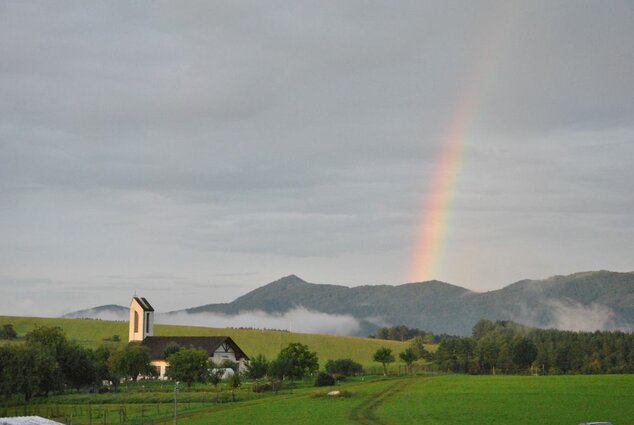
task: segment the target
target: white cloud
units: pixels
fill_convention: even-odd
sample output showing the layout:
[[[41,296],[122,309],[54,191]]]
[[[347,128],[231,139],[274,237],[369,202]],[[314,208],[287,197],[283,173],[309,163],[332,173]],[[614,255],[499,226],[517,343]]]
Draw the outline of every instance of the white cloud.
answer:
[[[360,322],[351,315],[335,315],[312,311],[300,306],[283,313],[268,313],[261,311],[243,311],[236,315],[227,315],[215,313],[185,313],[159,314],[155,317],[157,323],[214,327],[245,327],[263,329],[280,329],[303,333],[317,333],[341,335],[356,335],[360,329]]]
[[[547,303],[551,308],[552,320],[547,327],[550,327],[562,330],[577,331],[614,330],[616,329],[615,319],[616,315],[609,307],[595,303],[587,305],[571,302],[560,302],[548,301]]]

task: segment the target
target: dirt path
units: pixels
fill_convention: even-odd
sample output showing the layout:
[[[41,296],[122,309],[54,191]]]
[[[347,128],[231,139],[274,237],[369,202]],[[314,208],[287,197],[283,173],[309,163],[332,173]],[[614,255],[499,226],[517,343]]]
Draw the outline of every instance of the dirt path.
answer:
[[[380,393],[375,396],[370,398],[357,406],[351,411],[350,418],[353,421],[363,425],[385,425],[385,422],[376,416],[376,409],[385,401],[411,384],[411,380],[407,379],[403,379],[391,386],[385,391]]]

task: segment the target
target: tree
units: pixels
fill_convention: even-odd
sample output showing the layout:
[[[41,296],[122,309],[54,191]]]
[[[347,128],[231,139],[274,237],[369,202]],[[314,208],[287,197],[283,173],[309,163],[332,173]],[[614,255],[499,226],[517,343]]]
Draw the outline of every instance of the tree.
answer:
[[[271,378],[275,379],[281,382],[285,380],[289,375],[290,371],[292,368],[292,361],[287,358],[281,358],[279,357],[270,362],[267,374]]]
[[[268,373],[269,363],[265,356],[260,353],[252,358],[247,366],[247,371],[246,373],[248,378],[256,380],[262,378]]]
[[[208,364],[209,375],[208,378],[209,382],[217,389],[218,384],[221,382],[224,373],[223,369],[222,369],[215,365],[213,361],[209,359]]]
[[[169,342],[163,351],[163,358],[167,359],[169,357],[173,354],[177,353],[181,348],[179,344],[175,342]]]
[[[334,386],[335,384],[335,379],[331,374],[323,372],[319,372],[315,381],[315,386],[317,387],[328,386]]]
[[[9,372],[11,379],[11,389],[13,393],[21,393],[24,397],[25,401],[29,402],[34,395],[39,394],[47,395],[51,388],[51,384],[54,380],[54,377],[59,375],[58,365],[51,353],[36,346],[24,345],[14,347],[14,357],[10,367]]]
[[[33,369],[39,369],[38,376],[37,392],[46,396],[51,391],[62,389],[65,378],[60,367],[60,361],[68,342],[64,333],[60,327],[38,327],[26,334],[25,339],[29,356],[25,357],[33,361]],[[26,388],[23,392],[26,396],[30,392]]]
[[[408,373],[411,373],[411,370],[413,362],[417,360],[417,356],[412,348],[408,348],[401,353],[400,352],[399,357],[402,361],[406,363]]]
[[[0,329],[0,339],[11,340],[16,339],[17,337],[17,333],[14,328],[12,324],[4,324]]]
[[[306,376],[310,375],[317,371],[319,367],[317,353],[310,351],[308,346],[300,343],[290,343],[286,348],[282,349],[277,358],[278,362],[277,366],[282,368],[281,372],[283,377],[294,379],[301,379]]]
[[[351,376],[361,374],[363,371],[362,365],[356,362],[351,359],[338,359],[336,360],[327,360],[325,367],[326,371],[330,374],[336,374],[346,376]]]
[[[520,369],[525,369],[529,367],[537,357],[537,349],[533,341],[525,337],[517,337],[513,339],[511,346],[511,354],[513,363]]]
[[[478,340],[476,348],[476,354],[478,361],[480,372],[486,372],[491,371],[492,374],[495,374],[495,369],[499,352],[499,348],[493,335],[494,334],[489,334]]]
[[[38,345],[46,349],[51,351],[54,356],[58,358],[68,341],[67,340],[63,330],[59,327],[36,327],[35,329],[26,334],[25,339],[27,344],[32,346],[34,345]]]
[[[425,338],[422,336],[415,336],[410,343],[410,347],[413,351],[417,358],[428,360],[432,360],[432,355],[425,347]]]
[[[63,346],[58,360],[60,367],[62,373],[66,379],[67,383],[78,391],[85,386],[89,386],[95,382],[97,373],[95,357],[94,353],[89,349],[81,347],[74,343],[69,343]]]
[[[208,375],[208,354],[206,350],[193,348],[184,348],[166,358],[170,365],[166,375],[175,381],[181,381],[187,384],[189,389],[194,382],[206,382]]]
[[[0,395],[8,399],[15,391],[15,381],[17,377],[15,365],[17,361],[16,356],[16,347],[0,345]]]
[[[394,362],[394,357],[391,349],[385,347],[381,347],[374,353],[373,357],[374,361],[381,363],[384,371],[384,375],[387,375],[387,364]]]
[[[110,370],[116,375],[131,379],[136,381],[140,375],[144,376],[148,376],[155,373],[150,363],[149,348],[139,345],[129,345],[122,350],[112,353],[109,359]]]
[[[484,320],[484,319],[477,322],[474,326],[472,330],[472,336],[476,339],[480,339],[490,332],[494,331],[495,327],[494,323],[489,320]]]
[[[116,390],[120,382],[120,377],[110,366],[110,357],[115,351],[114,349],[100,345],[94,352],[95,366],[95,379],[97,382],[106,381],[110,381]]]

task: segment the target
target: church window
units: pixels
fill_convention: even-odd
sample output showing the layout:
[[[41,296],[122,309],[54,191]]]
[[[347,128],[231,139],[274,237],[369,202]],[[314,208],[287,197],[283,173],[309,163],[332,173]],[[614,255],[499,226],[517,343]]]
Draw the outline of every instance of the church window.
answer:
[[[146,323],[146,333],[149,333],[150,331],[150,317],[149,319],[150,313],[146,313],[145,319]]]
[[[139,331],[138,327],[139,328],[138,324],[139,320],[139,316],[137,311],[135,311],[134,314],[134,333],[136,333]]]

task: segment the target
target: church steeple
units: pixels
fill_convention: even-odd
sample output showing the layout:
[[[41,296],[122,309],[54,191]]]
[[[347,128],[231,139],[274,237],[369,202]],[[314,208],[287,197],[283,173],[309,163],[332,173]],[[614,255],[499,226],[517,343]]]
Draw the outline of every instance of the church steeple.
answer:
[[[130,308],[129,335],[129,342],[136,341],[143,341],[148,336],[153,336],[154,313],[154,309],[145,298],[134,296],[131,301]]]

